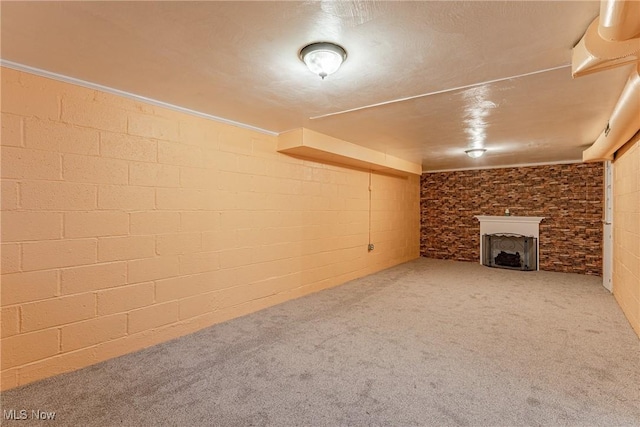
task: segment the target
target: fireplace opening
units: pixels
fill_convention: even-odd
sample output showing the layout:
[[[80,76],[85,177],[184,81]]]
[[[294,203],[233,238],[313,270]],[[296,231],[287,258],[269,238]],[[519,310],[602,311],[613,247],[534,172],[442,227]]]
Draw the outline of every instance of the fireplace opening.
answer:
[[[527,271],[537,270],[537,239],[531,236],[527,236],[516,234],[496,233],[496,234],[483,234],[483,265],[491,267],[513,269]]]

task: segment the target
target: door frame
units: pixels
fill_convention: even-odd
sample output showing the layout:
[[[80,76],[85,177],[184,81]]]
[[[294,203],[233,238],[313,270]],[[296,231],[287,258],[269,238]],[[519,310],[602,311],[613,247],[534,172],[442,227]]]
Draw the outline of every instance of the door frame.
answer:
[[[603,222],[603,285],[609,292],[613,292],[613,202],[613,184],[614,164],[610,161],[604,161],[604,210],[602,224]]]

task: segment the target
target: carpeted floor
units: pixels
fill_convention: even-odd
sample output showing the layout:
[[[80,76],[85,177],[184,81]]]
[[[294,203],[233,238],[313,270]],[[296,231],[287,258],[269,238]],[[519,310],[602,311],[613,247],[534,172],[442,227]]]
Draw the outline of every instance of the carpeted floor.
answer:
[[[492,269],[475,264],[422,258],[367,277],[203,330],[198,333],[94,366],[2,393],[2,408],[56,411],[55,421],[4,421],[3,425],[125,426],[363,426],[374,425],[397,426],[513,426],[517,425],[640,426],[640,343],[610,294],[600,285],[601,278],[548,272],[526,272]]]

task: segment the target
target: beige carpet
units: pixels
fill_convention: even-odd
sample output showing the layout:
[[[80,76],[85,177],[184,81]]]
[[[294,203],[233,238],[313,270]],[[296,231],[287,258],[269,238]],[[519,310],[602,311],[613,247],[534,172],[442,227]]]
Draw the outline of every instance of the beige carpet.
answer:
[[[201,331],[195,334],[75,372],[2,393],[3,408],[56,411],[55,421],[13,421],[5,425],[125,426],[255,426],[424,425],[491,426],[537,425],[610,426],[640,426],[640,343],[612,297],[595,277],[547,272],[522,272],[487,268],[474,263],[421,259],[334,288]]]

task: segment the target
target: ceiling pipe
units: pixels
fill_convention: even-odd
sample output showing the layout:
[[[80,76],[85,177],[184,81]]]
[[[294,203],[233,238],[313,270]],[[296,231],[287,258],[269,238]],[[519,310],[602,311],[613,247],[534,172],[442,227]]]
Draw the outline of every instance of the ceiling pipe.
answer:
[[[631,73],[609,120],[605,128],[593,145],[583,152],[583,162],[591,162],[613,160],[615,152],[628,142],[640,129],[640,63],[638,63]]]
[[[572,76],[576,77],[628,64],[635,63],[630,75],[605,128],[593,144],[583,152],[583,161],[590,162],[612,160],[616,151],[629,141],[640,129],[640,1],[600,0],[600,15],[590,24],[581,40],[574,48],[572,54]]]
[[[585,33],[572,52],[572,77],[577,77],[604,70],[640,61],[640,2],[636,1],[610,0],[601,0],[600,7],[600,15],[590,24]]]
[[[600,71],[636,62],[640,60],[640,37],[637,37],[621,41],[611,41],[603,39],[599,34],[600,18],[598,17],[590,24],[582,38],[572,51],[572,75],[574,78]]]
[[[605,40],[612,41],[622,41],[631,39],[640,36],[640,2],[636,1],[606,0],[601,0],[600,9],[600,16],[598,30],[599,35]]]

